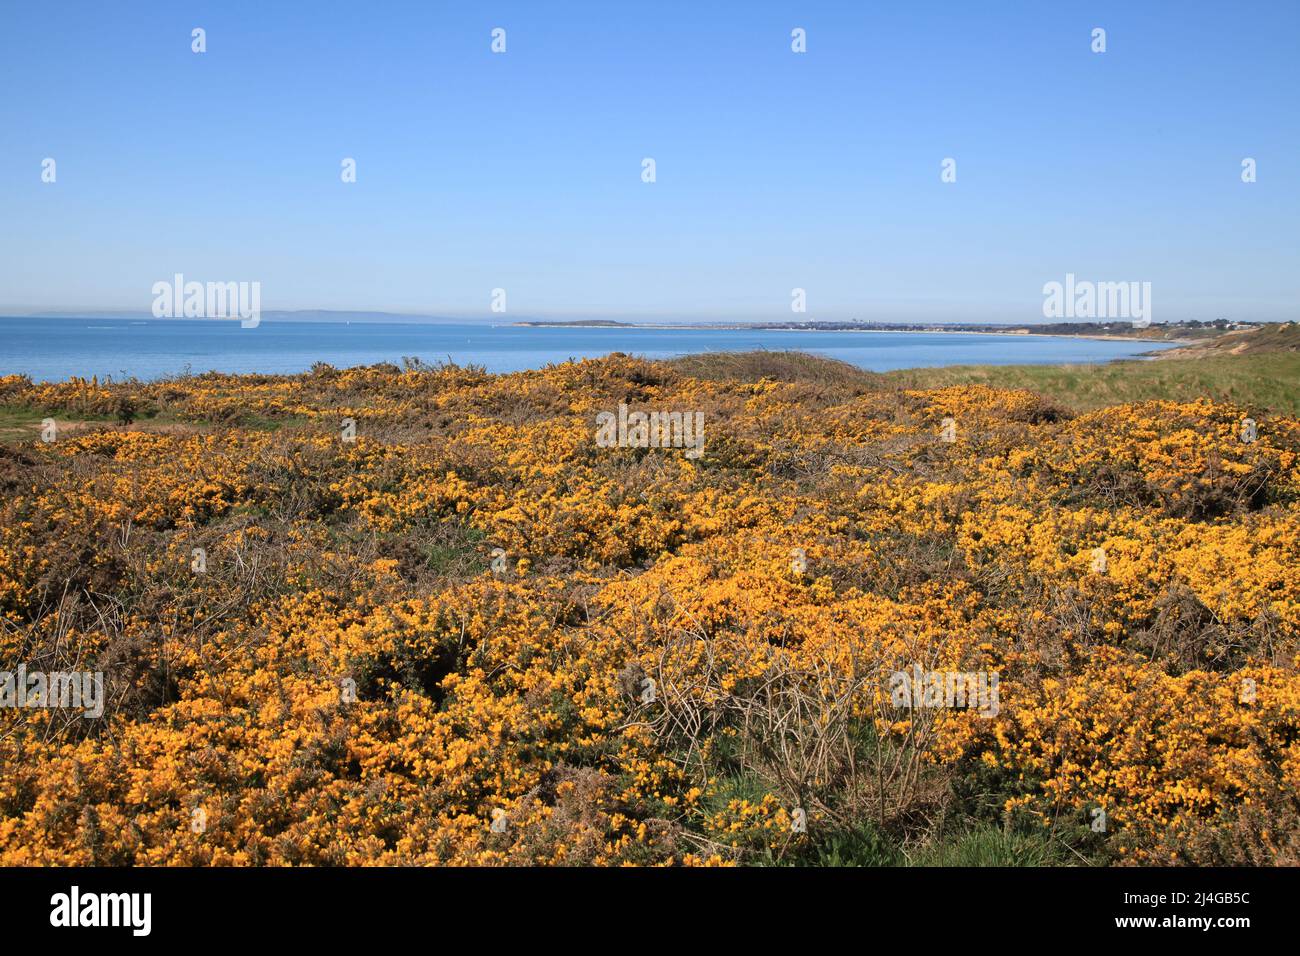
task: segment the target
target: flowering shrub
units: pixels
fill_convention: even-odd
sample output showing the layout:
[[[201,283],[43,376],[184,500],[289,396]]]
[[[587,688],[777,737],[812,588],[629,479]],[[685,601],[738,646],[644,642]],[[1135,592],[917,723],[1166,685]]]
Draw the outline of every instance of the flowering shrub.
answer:
[[[1295,799],[1300,773],[1300,421],[1205,401],[1117,406],[1077,418],[1028,392],[966,385],[925,392],[765,379],[754,382],[689,378],[672,365],[616,356],[509,375],[412,363],[280,377],[207,375],[147,384],[0,380],[3,401],[68,424],[54,441],[0,445],[0,667],[104,671],[108,704],[99,721],[52,709],[0,707],[0,862],[7,864],[707,864],[834,859],[855,840],[884,840],[902,853],[974,824],[1041,833],[1070,858],[1112,862],[1300,862]],[[599,446],[595,416],[618,405],[698,411],[707,425],[703,450]],[[912,669],[1000,676],[997,709],[901,707],[889,694],[890,675]],[[1244,442],[1240,422],[1250,415],[1258,435]]]

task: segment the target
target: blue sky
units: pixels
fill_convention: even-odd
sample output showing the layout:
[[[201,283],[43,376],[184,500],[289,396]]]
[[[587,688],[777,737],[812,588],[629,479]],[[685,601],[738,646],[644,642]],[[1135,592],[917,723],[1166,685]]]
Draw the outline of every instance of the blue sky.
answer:
[[[149,309],[152,284],[181,271],[189,280],[261,281],[263,309],[368,309],[464,316],[487,315],[492,289],[505,288],[510,315],[1042,322],[1042,285],[1072,272],[1082,279],[1152,282],[1153,318],[1295,319],[1300,290],[1300,2],[1148,3],[589,2],[449,3],[0,3],[0,307]],[[806,288],[808,313],[791,315],[791,289]],[[207,53],[191,53],[191,28],[207,30]],[[357,183],[340,182],[342,158],[356,158]],[[792,28],[807,30],[807,54],[790,51]],[[1090,52],[1092,28],[1107,29],[1107,52]],[[1241,183],[1242,158],[1257,160],[1258,182]],[[506,29],[507,53],[490,52],[492,28]],[[956,159],[957,183],[940,182],[941,161]],[[57,160],[57,183],[40,182],[45,157]],[[655,158],[657,182],[641,182],[642,158]]]

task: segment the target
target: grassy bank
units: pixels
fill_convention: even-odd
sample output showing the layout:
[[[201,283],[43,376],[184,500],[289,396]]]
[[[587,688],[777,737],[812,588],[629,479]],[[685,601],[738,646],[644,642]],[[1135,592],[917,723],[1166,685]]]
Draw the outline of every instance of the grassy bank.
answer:
[[[901,370],[882,376],[883,381],[909,388],[927,388],[975,384],[1006,388],[1028,388],[1077,411],[1088,411],[1116,404],[1155,400],[1192,401],[1203,398],[1249,406],[1254,409],[1294,415],[1300,410],[1300,326],[1285,322],[1232,331],[1205,341],[1159,353],[1151,361],[1121,361],[1104,364],[1052,366],[966,366]]]
[[[1078,411],[1088,411],[1112,405],[1160,399],[1183,401],[1209,398],[1291,415],[1300,414],[1300,353],[1283,352],[1233,356],[1229,355],[1176,361],[1126,361],[1097,365],[1031,366],[969,366],[900,370],[880,376],[885,383],[920,389],[976,384],[1002,388],[1028,388]]]
[[[1264,351],[1235,355],[1224,352],[1185,360],[1121,361],[1105,364],[1069,365],[982,365],[908,369],[882,373],[868,372],[844,363],[801,353],[783,352],[716,353],[683,357],[670,363],[685,374],[709,381],[757,381],[765,377],[776,381],[816,383],[838,393],[884,388],[931,389],[967,385],[1034,390],[1051,401],[1080,413],[1113,405],[1153,400],[1192,401],[1205,398],[1288,415],[1300,414],[1300,351]]]
[[[837,394],[878,388],[938,389],[956,385],[983,385],[999,389],[1029,389],[1074,412],[1163,398],[1176,402],[1191,402],[1202,397],[1291,416],[1300,412],[1300,325],[1264,325],[1162,353],[1158,359],[1098,364],[1052,365],[949,365],[939,368],[906,368],[891,372],[869,372],[850,364],[799,352],[751,351],[687,355],[671,364],[684,374],[710,381],[757,381],[767,377],[777,381],[817,382]]]

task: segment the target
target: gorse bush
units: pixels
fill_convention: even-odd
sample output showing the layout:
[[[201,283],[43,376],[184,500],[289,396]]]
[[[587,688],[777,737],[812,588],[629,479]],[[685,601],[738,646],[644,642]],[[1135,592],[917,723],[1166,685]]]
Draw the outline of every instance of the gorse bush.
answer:
[[[0,380],[0,401],[60,423],[53,442],[30,431],[0,447],[0,670],[103,671],[107,706],[99,720],[54,707],[0,707],[0,862],[11,864],[826,864],[1295,863],[1300,771],[1300,422],[1208,400],[1117,405],[1078,417],[1032,392],[971,385],[909,390],[807,357],[757,356],[658,364],[619,355],[509,375],[420,362],[284,376],[198,375],[159,383]],[[704,453],[693,459],[678,448],[597,446],[596,415],[619,407],[703,413]],[[901,703],[890,683],[897,673],[994,675],[997,701]],[[1258,434],[1243,441],[1242,418],[1254,415]]]

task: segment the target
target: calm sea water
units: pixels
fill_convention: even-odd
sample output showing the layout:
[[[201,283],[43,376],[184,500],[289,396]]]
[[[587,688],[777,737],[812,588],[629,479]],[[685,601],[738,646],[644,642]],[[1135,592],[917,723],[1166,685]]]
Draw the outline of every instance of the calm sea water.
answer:
[[[73,376],[154,379],[186,372],[291,373],[307,370],[316,361],[342,367],[400,361],[403,356],[484,366],[491,372],[518,371],[576,358],[603,356],[617,350],[656,359],[704,351],[779,350],[795,349],[843,360],[871,371],[959,364],[1030,364],[1099,362],[1133,356],[1157,346],[1152,343],[1019,335],[977,335],[954,333],[801,332],[797,331],[523,327],[480,324],[406,324],[291,322],[265,320],[255,329],[243,329],[237,321],[201,320],[56,319],[36,317],[0,317],[0,374],[23,373],[35,380],[60,381]]]

